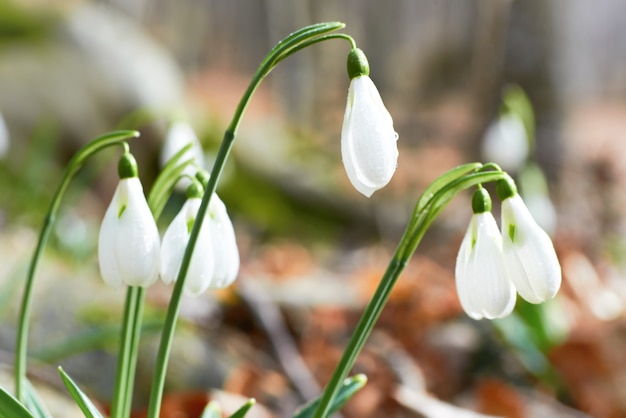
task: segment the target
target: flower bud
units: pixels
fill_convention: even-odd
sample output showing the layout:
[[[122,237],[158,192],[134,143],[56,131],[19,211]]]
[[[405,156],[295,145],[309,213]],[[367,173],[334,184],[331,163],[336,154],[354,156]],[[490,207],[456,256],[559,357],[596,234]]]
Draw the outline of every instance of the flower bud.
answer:
[[[396,169],[398,156],[397,142],[398,136],[393,127],[393,121],[382,100],[374,84],[367,74],[369,67],[362,51],[354,49],[349,56],[348,69],[351,79],[341,137],[342,160],[348,176],[354,187],[368,198],[377,190],[385,186],[391,179]]]
[[[158,276],[160,245],[159,235],[156,224],[143,193],[143,189],[139,179],[136,175],[136,164],[133,165],[134,158],[129,154],[125,154],[120,161],[120,172],[130,176],[121,178],[101,225],[98,242],[98,252],[100,271],[102,276],[106,283],[116,287],[122,285],[146,287],[155,282]],[[134,168],[135,176],[130,175]]]
[[[455,272],[456,286],[461,304],[465,312],[474,319],[486,319],[500,318],[510,314],[515,304],[515,289],[508,278],[502,251],[502,239],[494,217],[490,211],[491,205],[491,200],[486,190],[480,188],[475,192],[472,200],[474,213],[459,250]]]

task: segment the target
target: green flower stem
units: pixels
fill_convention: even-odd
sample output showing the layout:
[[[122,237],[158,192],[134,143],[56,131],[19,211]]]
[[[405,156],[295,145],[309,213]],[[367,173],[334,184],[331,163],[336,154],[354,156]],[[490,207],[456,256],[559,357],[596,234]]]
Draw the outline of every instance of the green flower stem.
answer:
[[[303,28],[289,35],[278,43],[261,62],[250,83],[239,102],[232,119],[226,130],[205,190],[183,257],[168,309],[157,356],[149,403],[148,418],[158,418],[161,404],[167,366],[179,311],[182,294],[192,254],[196,244],[201,226],[211,198],[214,193],[233,145],[242,117],[255,91],[263,80],[279,62],[299,50],[299,46],[306,42],[310,42],[328,33],[344,27],[344,23],[336,22],[317,24]]]
[[[127,290],[119,352],[117,362],[116,379],[113,398],[111,408],[111,416],[121,418],[126,417],[130,410],[134,377],[134,361],[136,361],[137,343],[141,325],[141,317],[143,309],[145,289],[138,287],[134,287],[130,286]]]
[[[27,350],[29,323],[32,301],[32,295],[35,273],[44,248],[47,242],[54,223],[64,193],[73,178],[88,158],[105,148],[119,143],[127,150],[126,140],[138,137],[139,133],[135,131],[114,131],[101,136],[88,143],[75,154],[68,164],[61,182],[54,196],[43,223],[36,248],[32,257],[27,274],[19,314],[14,372],[15,376],[15,389],[16,397],[20,402],[24,402],[24,390],[27,361]]]
[[[130,416],[139,342],[141,333],[143,308],[145,301],[145,289],[140,287],[128,287],[127,291],[117,364],[116,377],[111,410],[111,417],[122,418]],[[154,183],[147,200],[155,220],[159,218],[167,200],[186,167],[194,161],[190,160],[179,163],[183,156],[193,145],[188,144],[176,153],[163,168]]]
[[[324,418],[328,415],[330,407],[342,383],[350,371],[386,304],[395,284],[401,273],[412,256],[428,228],[453,197],[461,191],[468,188],[479,184],[502,179],[506,174],[500,171],[480,171],[481,164],[463,166],[446,173],[432,183],[426,190],[416,205],[416,209],[403,235],[394,255],[375,292],[365,309],[342,356],[339,363],[326,387],[314,416],[316,418]]]

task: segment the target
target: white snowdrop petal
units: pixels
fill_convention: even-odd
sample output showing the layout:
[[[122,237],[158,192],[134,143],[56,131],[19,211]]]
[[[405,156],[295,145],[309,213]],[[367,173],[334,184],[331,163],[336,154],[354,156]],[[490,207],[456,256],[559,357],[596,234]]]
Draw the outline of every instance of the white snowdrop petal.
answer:
[[[476,287],[475,278],[473,270],[472,258],[474,241],[476,236],[476,219],[472,217],[470,224],[463,239],[457,258],[455,273],[455,278],[458,296],[462,307],[468,316],[476,320],[482,319],[483,315],[477,303],[474,290]]]
[[[194,219],[197,213],[198,199],[188,199],[179,212],[172,220],[165,233],[162,241],[160,271],[162,280],[166,283],[174,283],[178,274],[185,249],[189,238],[188,225],[189,220]]]
[[[122,278],[118,268],[114,249],[117,218],[117,189],[113,198],[106,212],[101,225],[98,240],[98,254],[100,273],[104,281],[109,285],[115,287],[120,287],[122,284]]]
[[[214,264],[212,237],[208,221],[206,217],[201,228],[196,245],[193,252],[184,288],[185,294],[193,296],[199,295],[208,289],[211,285],[213,279],[215,262]]]
[[[123,283],[132,286],[149,286],[157,279],[159,266],[160,240],[156,225],[144,196],[142,187],[138,178],[127,178],[120,181],[102,223],[99,239],[99,254],[101,274],[106,282],[115,286]]]
[[[495,220],[490,212],[485,212],[473,215],[469,226],[460,248],[455,272],[457,289],[462,307],[467,314],[474,319],[491,319],[504,317],[510,314],[515,304],[516,298],[515,290],[507,275],[501,245],[501,237]]]
[[[525,162],[529,152],[529,148],[526,130],[523,123],[519,117],[515,115],[503,115],[490,125],[485,134],[483,145],[483,154],[487,160],[495,162],[501,166],[504,170],[511,171],[518,171]]]
[[[547,234],[539,227],[530,214],[519,195],[515,195],[502,203],[503,238],[503,248],[510,277],[521,296],[531,303],[539,303],[554,297],[560,288],[561,282],[561,269],[551,240]]]
[[[489,212],[475,215],[478,222],[475,251],[475,277],[480,284],[477,288],[477,293],[476,297],[479,301],[484,317],[490,319],[503,317],[510,314],[515,304],[515,289],[507,276],[502,250],[500,233],[493,215]]]
[[[162,248],[161,276],[164,282],[169,283],[175,282],[178,276],[185,250],[189,240],[190,232],[189,226],[193,223],[196,218],[201,202],[201,198],[192,198],[187,200],[168,228],[164,236]],[[214,273],[214,256],[210,225],[208,215],[203,220],[190,262],[185,280],[184,289],[185,294],[195,296],[207,290],[211,285]]]
[[[200,143],[198,138],[192,127],[187,122],[174,122],[167,132],[161,153],[160,160],[161,166],[165,165],[177,152],[190,143],[193,144],[192,148],[184,154],[183,161],[191,158],[195,159],[198,165],[203,166],[204,162],[204,157]]]
[[[209,211],[210,220],[209,221],[213,245],[213,249],[215,264],[214,276],[211,285],[212,288],[222,288],[231,284],[236,279],[239,269],[240,262],[238,249],[233,226],[227,213],[225,206],[218,196],[214,195],[211,200]]]
[[[360,76],[351,80],[342,130],[341,141],[342,158],[348,177],[355,188],[367,197],[371,196],[373,192],[385,186],[391,179],[396,169],[398,156],[397,143],[397,135],[393,127],[393,120],[384,105],[376,87],[368,76]]]
[[[118,219],[118,227],[120,231],[116,236],[116,250],[119,269],[125,284],[132,286],[149,286],[157,280],[160,250],[160,240],[155,221],[145,199],[140,181],[137,177],[120,180],[120,195],[125,187],[127,195],[126,208]]]
[[[537,223],[549,236],[556,230],[557,222],[557,215],[556,210],[552,202],[548,196],[543,194],[532,194],[524,197],[524,201],[530,213]]]

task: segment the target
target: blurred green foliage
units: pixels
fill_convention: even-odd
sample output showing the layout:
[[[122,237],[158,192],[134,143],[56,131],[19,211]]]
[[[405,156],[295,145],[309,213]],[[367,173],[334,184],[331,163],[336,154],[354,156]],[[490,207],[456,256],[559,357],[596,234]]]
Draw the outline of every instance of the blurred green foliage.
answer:
[[[29,41],[44,40],[47,36],[56,26],[58,22],[58,17],[50,12],[32,8],[26,9],[13,2],[6,0],[0,0],[0,47],[7,43],[22,40]]]

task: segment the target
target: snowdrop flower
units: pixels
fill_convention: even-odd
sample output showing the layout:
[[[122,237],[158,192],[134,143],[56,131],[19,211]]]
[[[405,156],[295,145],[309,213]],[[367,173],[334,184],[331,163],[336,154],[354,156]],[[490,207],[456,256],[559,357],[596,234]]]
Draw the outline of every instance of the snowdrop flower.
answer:
[[[122,285],[146,287],[155,282],[158,277],[160,242],[159,235],[156,224],[143,193],[143,189],[137,174],[137,166],[134,158],[130,153],[125,153],[120,160],[118,167],[120,181],[102,222],[99,235],[98,246],[98,252],[100,271],[105,283],[117,287]]]
[[[202,189],[195,181],[188,188],[187,199],[180,211],[171,222],[164,235],[161,250],[161,258],[160,271],[162,280],[166,283],[173,283],[177,278],[187,243],[201,203]],[[208,217],[205,217],[203,221],[190,263],[185,283],[185,293],[195,295],[202,293],[209,287],[214,273],[215,260],[213,254],[213,243],[211,239]]]
[[[215,193],[211,199],[208,211],[202,223],[197,241],[191,259],[185,282],[185,293],[191,295],[197,295],[210,288],[221,288],[230,285],[236,278],[239,267],[239,255],[235,239],[234,231],[224,205]],[[199,183],[194,181],[187,189],[187,200],[168,228],[163,238],[160,269],[162,280],[166,283],[173,283],[177,278],[186,246],[201,203],[202,193],[202,188]]]
[[[192,164],[187,166],[183,172],[184,175],[190,176],[194,176],[199,167],[204,167],[204,154],[199,140],[193,129],[188,123],[179,121],[172,124],[167,133],[160,156],[160,163],[162,167],[178,152],[184,147],[191,143],[192,147],[183,155],[180,161],[183,162],[191,159],[195,160],[195,166]],[[190,184],[190,180],[184,176],[177,184],[177,188],[184,191]]]
[[[519,194],[512,180],[508,179],[497,182],[496,191],[502,202],[502,232],[503,248],[508,274],[519,294],[530,303],[540,303],[552,298],[557,294],[561,284],[561,268],[552,242],[548,235],[534,220]]]
[[[398,156],[397,141],[398,136],[393,127],[393,122],[391,116],[385,107],[378,91],[369,76],[369,65],[363,52],[355,47],[350,53],[348,59],[348,72],[351,79],[341,136],[341,148],[343,163],[348,176],[354,187],[365,196],[369,197],[377,190],[385,186],[390,180],[396,169]]]
[[[520,171],[529,154],[529,142],[523,121],[516,114],[510,113],[502,115],[488,127],[483,140],[483,155],[487,160],[496,162],[506,171]]]
[[[473,215],[458,254],[455,275],[457,290],[461,304],[465,312],[472,318],[477,320],[484,318],[490,319],[504,317],[510,314],[515,304],[516,298],[515,289],[508,278],[503,255],[501,235],[491,211],[491,200],[486,190],[481,188],[475,192],[472,201]]]

